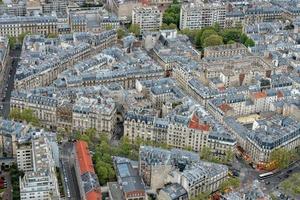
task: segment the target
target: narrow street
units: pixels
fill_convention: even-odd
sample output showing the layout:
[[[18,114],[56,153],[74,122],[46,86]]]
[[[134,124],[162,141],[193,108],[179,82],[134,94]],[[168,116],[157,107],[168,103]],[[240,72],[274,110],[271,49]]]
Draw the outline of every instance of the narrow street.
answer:
[[[0,99],[1,99],[1,103],[3,106],[1,110],[0,115],[4,117],[2,118],[8,118],[10,109],[10,103],[11,93],[14,87],[14,78],[16,73],[16,69],[18,65],[19,59],[21,53],[21,49],[19,48],[18,48],[10,51],[10,58],[11,56],[10,64],[7,69],[7,71],[6,76],[5,74],[6,79],[4,79],[4,83],[0,89],[2,91]]]

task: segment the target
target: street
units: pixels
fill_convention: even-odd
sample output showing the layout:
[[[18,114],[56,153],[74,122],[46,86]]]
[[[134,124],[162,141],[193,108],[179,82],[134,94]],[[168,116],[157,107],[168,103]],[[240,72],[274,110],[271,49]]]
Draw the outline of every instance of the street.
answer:
[[[10,51],[11,62],[9,62],[10,66],[7,67],[7,71],[5,75],[4,76],[2,87],[0,89],[1,90],[0,95],[1,103],[3,106],[0,110],[1,111],[0,115],[4,117],[4,118],[8,118],[9,114],[10,107],[10,103],[11,93],[13,89],[14,85],[14,79],[19,59],[21,53],[21,49],[18,48]]]
[[[261,181],[263,183],[264,187],[265,188],[263,188],[265,192],[269,193],[278,189],[279,184],[290,176],[294,173],[299,173],[300,171],[300,163],[299,161],[297,162],[288,168],[283,170],[279,173],[273,176],[267,178]]]
[[[62,144],[60,151],[61,152],[60,157],[60,165],[61,163],[60,171],[61,171],[64,188],[65,195],[65,199],[76,200],[76,199],[80,200],[80,197],[78,184],[76,179],[76,175],[74,165],[75,159],[73,149],[73,143],[69,142]]]

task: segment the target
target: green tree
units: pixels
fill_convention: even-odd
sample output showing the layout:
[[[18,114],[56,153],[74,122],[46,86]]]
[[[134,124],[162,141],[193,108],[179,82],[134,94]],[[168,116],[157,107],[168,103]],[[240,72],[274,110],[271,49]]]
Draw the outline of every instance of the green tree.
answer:
[[[210,193],[208,192],[203,192],[199,194],[195,197],[193,198],[190,199],[193,200],[208,200],[210,195]]]
[[[235,177],[230,177],[226,179],[220,186],[220,190],[224,192],[225,190],[230,188],[235,189],[239,187],[240,186],[240,182],[239,178]]]
[[[57,38],[58,36],[58,34],[53,33],[49,33],[47,37],[50,38]]]
[[[108,30],[106,31],[111,30],[113,29],[113,26],[110,24],[108,24],[105,26],[105,30]]]
[[[11,36],[9,38],[9,45],[11,49],[15,47],[17,40],[15,37]]]
[[[212,152],[211,148],[210,148],[206,146],[205,147],[204,146],[200,152],[200,157],[201,159],[209,161],[212,157]]]
[[[169,23],[168,29],[177,29],[177,25],[173,23],[171,23],[170,25]]]
[[[232,44],[237,43],[233,40],[229,40],[227,43],[228,44]]]
[[[134,34],[136,37],[140,35],[140,29],[139,25],[135,24],[131,24],[129,28],[129,32]]]
[[[24,32],[20,34],[19,34],[18,38],[18,42],[22,44],[25,37],[25,36],[30,34],[30,32]]]
[[[245,43],[245,46],[250,47],[251,47],[255,46],[255,42],[250,38],[248,38]]]
[[[289,165],[292,160],[293,156],[294,158],[293,151],[288,151],[287,149],[283,148],[279,148],[274,150],[273,150],[270,155],[270,161],[276,162],[277,167],[281,169],[285,168]]]
[[[27,121],[25,122],[30,123],[35,126],[40,126],[40,124],[39,120],[35,115],[33,111],[34,110],[29,109],[25,109],[21,111],[20,109],[14,108],[10,111],[9,117],[12,119],[22,121]]]
[[[229,163],[233,161],[234,155],[233,151],[231,150],[227,150],[225,154],[226,154],[224,159],[224,163]]]
[[[203,45],[203,47],[207,47],[211,46],[222,45],[223,43],[223,38],[220,36],[216,35],[212,35],[208,37],[204,40]]]
[[[123,29],[119,28],[117,31],[117,37],[118,39],[122,39],[126,34],[126,33]]]
[[[222,32],[222,36],[225,44],[226,42],[226,44],[230,41],[240,42],[241,31],[237,29],[226,29]]]
[[[218,34],[215,30],[211,29],[207,29],[206,31],[205,29],[201,35],[201,43],[204,44],[204,40],[209,37],[213,35],[218,35]]]
[[[177,27],[179,27],[180,15],[180,4],[179,4],[175,2],[176,3],[171,4],[165,11],[163,15],[163,23],[167,24],[168,25],[173,24],[171,23],[176,24]]]

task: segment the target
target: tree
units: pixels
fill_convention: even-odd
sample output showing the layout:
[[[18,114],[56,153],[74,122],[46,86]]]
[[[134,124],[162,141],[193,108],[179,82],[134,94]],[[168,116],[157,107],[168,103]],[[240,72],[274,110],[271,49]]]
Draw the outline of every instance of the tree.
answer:
[[[203,192],[199,194],[195,197],[193,198],[190,199],[193,200],[208,200],[210,195],[210,193],[208,192]]]
[[[212,46],[222,45],[223,43],[223,38],[220,36],[216,35],[212,35],[208,37],[204,40],[203,45],[203,47],[207,47]]]
[[[168,28],[171,29],[177,29],[177,25],[173,23],[172,23],[170,24],[169,24]]]
[[[29,109],[25,109],[21,111],[20,109],[14,108],[10,111],[10,115],[9,115],[11,119],[22,121],[27,121],[25,122],[30,123],[35,126],[40,126],[40,124],[39,120],[35,115],[33,111],[34,110]]]
[[[226,42],[226,44],[230,41],[240,42],[241,31],[237,29],[226,29],[222,32],[222,36],[225,44]]]
[[[126,34],[124,30],[120,28],[120,29],[117,30],[117,37],[118,39],[122,39]]]
[[[179,5],[176,1],[168,7],[165,11],[163,15],[163,23],[167,24],[168,25],[173,24],[171,23],[176,24],[177,27],[179,27],[180,15],[180,3]]]
[[[248,38],[245,43],[245,46],[250,47],[251,47],[255,46],[255,42],[250,38]]]
[[[207,161],[211,159],[212,157],[212,152],[211,148],[210,148],[206,146],[205,147],[204,146],[200,152],[200,158],[204,160],[208,160]]]
[[[203,44],[205,39],[213,35],[218,35],[218,34],[215,30],[211,29],[207,29],[209,30],[204,30],[202,34],[201,35],[201,43]]]
[[[227,43],[228,44],[232,44],[237,43],[233,40],[229,40]]]
[[[15,37],[11,36],[9,38],[9,45],[11,49],[15,47],[17,40]]]
[[[136,37],[140,35],[140,29],[139,25],[135,24],[131,24],[129,28],[129,32],[134,34]]]
[[[53,33],[49,33],[47,37],[50,38],[57,38],[58,36],[58,34]]]
[[[234,155],[233,151],[231,150],[227,150],[225,154],[224,163],[229,163],[233,161]]]
[[[288,166],[292,160],[293,156],[294,158],[293,151],[288,151],[287,149],[283,148],[279,148],[274,150],[273,150],[270,155],[270,161],[273,162],[271,161],[275,162],[277,167],[281,169],[288,167]]]
[[[19,34],[18,38],[18,42],[22,44],[24,39],[26,36],[27,35],[31,34],[29,33],[31,32],[24,32],[20,34]]]
[[[113,29],[113,26],[110,24],[108,24],[105,26],[105,30],[108,30],[106,31],[111,30]]]
[[[235,189],[239,187],[240,186],[240,182],[239,178],[235,177],[231,177],[227,178],[222,184],[221,182],[220,189],[220,190],[224,192],[227,189]]]

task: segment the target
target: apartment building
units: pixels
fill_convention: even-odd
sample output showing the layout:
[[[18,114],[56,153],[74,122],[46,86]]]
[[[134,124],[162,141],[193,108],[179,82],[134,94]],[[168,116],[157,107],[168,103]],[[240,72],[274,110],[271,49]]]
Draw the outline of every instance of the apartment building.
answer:
[[[149,31],[158,31],[160,28],[162,24],[162,14],[160,10],[156,7],[152,6],[154,7],[135,7],[132,11],[132,24],[135,24],[139,26],[140,28],[141,33],[143,33]]]
[[[25,33],[40,34],[44,35],[53,34],[57,34],[57,19],[56,17],[48,16],[11,16],[9,17],[1,17],[0,20],[0,36],[11,36],[18,37],[20,34]]]
[[[116,107],[115,102],[111,99],[106,99],[100,98],[98,99],[82,97],[77,99],[73,106],[72,121],[72,129],[77,130],[84,131],[89,128],[93,128],[100,132],[112,133],[115,127],[116,119]]]
[[[60,195],[58,185],[56,174],[55,162],[54,160],[52,148],[49,141],[46,137],[41,136],[41,137],[32,140],[32,171],[25,172],[24,177],[20,178],[20,200],[40,199],[42,200],[55,199],[59,199]]]
[[[178,115],[174,115],[170,117],[160,118],[152,116],[145,116],[135,113],[127,112],[124,122],[124,135],[128,137],[132,142],[139,138],[146,141],[153,141],[161,143],[165,143],[169,146],[182,149],[189,148],[196,152],[200,152],[205,147],[211,147],[216,156],[221,158],[226,155],[226,151],[232,151],[235,147],[236,142],[217,122],[213,122],[211,118],[200,116],[195,112],[191,117],[187,117]],[[215,127],[211,127],[213,123]]]
[[[251,129],[246,128],[242,123],[231,117],[224,118],[225,126],[233,133],[235,138],[237,138],[238,144],[248,155],[250,159],[250,161],[257,165],[267,164],[270,160],[271,152],[278,148],[284,148],[288,150],[294,150],[298,146],[300,142],[299,121],[298,121],[291,117],[288,117],[273,113],[261,118],[253,121]]]
[[[142,1],[136,0],[110,0],[106,3],[108,4],[108,8],[118,16],[118,18],[123,20],[130,21],[132,17],[132,10],[136,7],[142,7],[143,5]]]
[[[166,191],[170,190],[169,186],[164,186],[165,183],[176,183],[182,186],[182,191],[175,191],[181,193],[178,198],[186,199],[187,196],[184,191],[187,193],[189,198],[194,197],[203,192],[213,192],[217,190],[222,182],[226,180],[228,170],[227,166],[200,161],[198,155],[192,152],[175,149],[167,150],[146,146],[140,146],[139,163],[140,174],[146,185],[150,187],[152,190],[161,189],[163,192],[158,197],[166,196]]]
[[[18,169],[24,172],[31,171],[33,170],[33,165],[32,148],[31,144],[22,144],[24,145],[20,145],[17,149],[17,161]]]
[[[222,27],[226,26],[225,25],[226,12],[225,5],[226,4],[216,3],[211,3],[195,2],[193,3],[184,4],[181,6],[180,17],[180,29],[200,29],[204,27],[211,26],[217,23]]]
[[[98,178],[95,172],[91,156],[88,148],[88,144],[86,142],[82,141],[77,141],[75,144],[75,153],[76,157],[75,162],[75,168],[76,176],[79,188],[80,195],[80,199],[85,200],[101,200],[102,196],[99,183]]]

